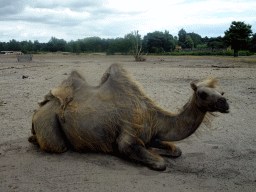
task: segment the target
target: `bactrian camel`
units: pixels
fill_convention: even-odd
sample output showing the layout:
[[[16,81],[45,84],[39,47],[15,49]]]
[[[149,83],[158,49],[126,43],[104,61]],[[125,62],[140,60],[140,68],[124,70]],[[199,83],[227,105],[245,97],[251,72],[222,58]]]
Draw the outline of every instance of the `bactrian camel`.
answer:
[[[72,71],[69,77],[61,83],[55,91],[50,91],[39,104],[38,108],[35,112],[32,119],[32,136],[28,139],[31,143],[39,145],[42,150],[49,152],[54,152],[61,153],[67,151],[70,147],[78,151],[91,150],[109,152],[117,152],[131,159],[146,165],[155,170],[165,170],[166,166],[164,159],[158,154],[152,152],[151,148],[156,148],[160,149],[170,156],[177,157],[181,155],[181,150],[173,142],[185,139],[195,132],[202,122],[207,114],[212,112],[229,113],[229,106],[226,99],[218,88],[216,79],[212,78],[196,83],[192,81],[191,86],[193,92],[192,96],[180,111],[176,113],[170,112],[157,105],[142,89],[140,84],[134,80],[128,72],[119,64],[112,64],[104,74],[99,85],[95,87],[88,85],[85,79],[76,71]]]

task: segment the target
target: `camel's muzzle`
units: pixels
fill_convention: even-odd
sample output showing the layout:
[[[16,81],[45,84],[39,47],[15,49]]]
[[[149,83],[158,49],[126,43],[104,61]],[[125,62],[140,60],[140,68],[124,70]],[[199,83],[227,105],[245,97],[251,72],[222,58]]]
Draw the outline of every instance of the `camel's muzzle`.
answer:
[[[219,112],[224,113],[229,113],[229,105],[226,99],[227,98],[221,97],[220,99],[219,97],[215,106],[218,110]]]

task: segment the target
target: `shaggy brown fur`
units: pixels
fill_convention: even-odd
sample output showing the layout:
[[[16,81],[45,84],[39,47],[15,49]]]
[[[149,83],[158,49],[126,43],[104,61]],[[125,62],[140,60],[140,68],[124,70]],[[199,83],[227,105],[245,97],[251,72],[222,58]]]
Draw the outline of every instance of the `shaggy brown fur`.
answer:
[[[133,159],[145,164],[154,169],[159,170],[164,170],[165,166],[164,159],[150,151],[151,147],[159,148],[165,150],[167,155],[176,157],[181,155],[181,151],[172,141],[182,140],[195,132],[202,122],[207,112],[219,111],[224,113],[228,111],[228,104],[225,99],[216,88],[218,82],[213,78],[197,83],[191,83],[191,86],[194,91],[193,95],[189,101],[179,113],[173,113],[165,110],[156,104],[142,89],[141,85],[134,81],[130,74],[120,64],[112,64],[104,74],[98,87],[93,87],[87,84],[85,80],[78,72],[74,71],[71,74],[57,89],[47,94],[42,102],[39,103],[39,107],[35,113],[32,120],[32,136],[28,139],[32,143],[38,143],[42,150],[53,152],[64,152],[70,144],[76,150],[81,151],[85,149],[98,150],[106,152],[110,152],[117,148],[119,152],[124,154]]]

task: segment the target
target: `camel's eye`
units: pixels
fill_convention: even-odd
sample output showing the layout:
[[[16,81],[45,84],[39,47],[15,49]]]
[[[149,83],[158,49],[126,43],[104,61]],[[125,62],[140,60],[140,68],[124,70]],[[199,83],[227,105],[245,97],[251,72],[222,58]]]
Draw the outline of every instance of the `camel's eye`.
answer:
[[[203,91],[198,93],[199,97],[203,100],[207,100],[205,99],[209,96],[208,95],[206,92]]]
[[[224,94],[224,92],[221,92],[222,97]]]

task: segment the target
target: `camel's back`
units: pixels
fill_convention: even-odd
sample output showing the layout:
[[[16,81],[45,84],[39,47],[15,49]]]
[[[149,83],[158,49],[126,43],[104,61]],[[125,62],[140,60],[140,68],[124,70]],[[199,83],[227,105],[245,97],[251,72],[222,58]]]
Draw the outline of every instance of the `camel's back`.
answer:
[[[103,76],[100,86],[95,87],[89,86],[83,78],[78,77],[74,80],[74,78],[69,78],[73,82],[71,85],[69,82],[64,91],[66,96],[62,98],[63,103],[58,116],[64,116],[65,122],[61,121],[62,128],[72,145],[79,149],[86,146],[92,149],[98,148],[104,151],[112,151],[111,146],[118,136],[124,124],[128,124],[135,129],[151,123],[152,122],[145,123],[144,121],[155,119],[151,117],[147,119],[149,111],[156,110],[154,109],[155,104],[142,89],[140,85],[135,81],[132,78],[120,65],[115,64],[110,66]],[[73,87],[74,82],[74,81],[80,86]]]

